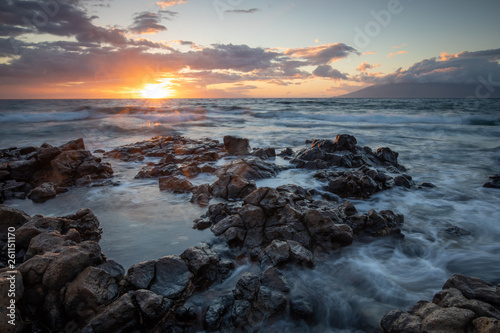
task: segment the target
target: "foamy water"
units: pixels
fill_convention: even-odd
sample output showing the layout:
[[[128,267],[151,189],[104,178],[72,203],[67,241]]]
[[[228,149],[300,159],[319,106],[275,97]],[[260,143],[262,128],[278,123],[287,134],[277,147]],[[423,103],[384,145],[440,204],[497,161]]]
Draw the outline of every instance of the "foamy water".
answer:
[[[368,200],[353,201],[359,211],[390,209],[405,215],[404,239],[383,238],[369,242],[358,242],[322,258],[314,270],[290,270],[286,273],[302,282],[292,288],[306,288],[316,301],[316,331],[362,331],[377,326],[383,314],[393,308],[408,308],[420,299],[429,299],[454,272],[483,278],[493,283],[500,283],[500,220],[498,216],[500,191],[481,187],[489,176],[500,172],[500,100],[408,100],[260,99],[227,100],[207,99],[160,101],[121,100],[0,101],[0,147],[39,145],[44,142],[58,145],[82,136],[88,148],[109,150],[123,144],[149,139],[154,136],[178,134],[193,138],[208,137],[221,140],[224,135],[231,134],[249,138],[252,147],[303,148],[305,139],[320,138],[333,138],[340,133],[353,134],[358,140],[358,144],[374,148],[387,146],[400,153],[399,162],[406,166],[416,182],[432,182],[437,188],[412,191],[396,189],[379,193]],[[190,204],[188,195],[178,195],[159,191],[157,181],[132,179],[142,164],[111,161],[120,186],[74,189],[43,204],[14,200],[6,202],[31,214],[60,215],[72,213],[81,208],[90,207],[99,218],[104,231],[101,245],[106,255],[128,267],[134,263],[171,254],[179,254],[186,248],[214,238],[210,231],[192,230],[192,221],[206,210]],[[320,188],[322,184],[312,177],[313,171],[291,169],[283,172],[273,179],[258,180],[257,186],[276,186],[292,183],[309,188]],[[201,175],[193,183],[213,182],[213,176]],[[281,330],[290,328],[291,323],[274,323]],[[308,331],[312,327],[302,327],[300,331]],[[277,163],[288,163],[278,158]]]

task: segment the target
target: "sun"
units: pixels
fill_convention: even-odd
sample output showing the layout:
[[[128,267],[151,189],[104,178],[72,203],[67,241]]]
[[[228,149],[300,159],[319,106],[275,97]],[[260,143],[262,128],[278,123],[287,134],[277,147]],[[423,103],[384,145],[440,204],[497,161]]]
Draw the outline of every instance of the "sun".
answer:
[[[171,88],[169,87],[167,82],[161,82],[163,83],[151,84],[146,84],[142,90],[138,91],[138,94],[142,97],[140,98],[151,99],[160,99],[167,98],[171,96],[173,92]]]

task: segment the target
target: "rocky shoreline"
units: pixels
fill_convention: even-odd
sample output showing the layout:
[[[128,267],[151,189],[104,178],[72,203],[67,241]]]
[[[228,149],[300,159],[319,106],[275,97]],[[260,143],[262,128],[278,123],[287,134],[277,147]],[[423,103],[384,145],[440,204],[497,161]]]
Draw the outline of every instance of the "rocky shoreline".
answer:
[[[73,214],[60,217],[31,216],[11,207],[0,205],[0,244],[2,261],[8,257],[8,227],[14,228],[16,269],[9,268],[6,261],[0,262],[0,290],[7,291],[10,285],[9,277],[14,274],[16,283],[16,327],[0,321],[0,326],[9,328],[7,332],[48,332],[52,331],[91,332],[206,332],[263,331],[278,319],[314,324],[315,303],[288,271],[313,269],[325,253],[350,245],[356,240],[368,241],[381,237],[405,237],[400,230],[405,217],[390,210],[361,214],[347,198],[364,199],[377,192],[397,187],[416,190],[434,185],[426,183],[417,185],[398,162],[398,154],[386,147],[375,150],[357,145],[357,140],[349,135],[338,135],[335,140],[314,140],[309,147],[296,152],[288,148],[278,153],[272,148],[251,149],[248,140],[227,136],[222,143],[209,139],[193,140],[179,136],[161,137],[117,148],[103,154],[107,158],[139,162],[149,157],[159,158],[158,162],[146,162],[135,178],[157,178],[160,190],[192,193],[191,203],[207,206],[207,213],[192,224],[195,229],[210,228],[217,241],[186,249],[183,253],[135,264],[126,271],[120,264],[106,258],[98,243],[102,233],[98,219],[90,209],[83,209]],[[112,167],[86,150],[80,138],[58,148],[45,144],[38,148],[1,150],[2,199],[29,197],[38,203],[74,186],[111,184]],[[431,302],[419,301],[410,311],[392,310],[380,321],[383,332],[498,332],[500,328],[500,285],[495,286],[476,278],[454,275]],[[291,166],[276,164],[273,158],[278,155],[289,160],[294,167],[318,170],[314,176],[326,184],[322,191],[287,185],[275,188],[255,186],[255,180],[272,177]],[[201,173],[212,173],[217,179],[214,183],[195,186],[189,180]],[[0,320],[6,319],[7,304],[1,304]],[[6,185],[24,181],[23,186],[13,191]],[[223,202],[210,205],[211,198],[220,198]],[[367,327],[366,331],[379,331],[377,327]],[[242,266],[252,268],[242,274]]]

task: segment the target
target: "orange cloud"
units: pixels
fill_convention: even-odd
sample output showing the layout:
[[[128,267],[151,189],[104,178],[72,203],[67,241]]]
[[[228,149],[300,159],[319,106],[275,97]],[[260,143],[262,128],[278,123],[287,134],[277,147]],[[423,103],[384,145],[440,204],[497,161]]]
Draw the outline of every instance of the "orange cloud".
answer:
[[[356,68],[357,71],[366,72],[367,70],[375,68],[380,66],[380,64],[378,63],[374,65],[371,65],[365,62],[364,62]]]
[[[367,55],[376,54],[376,52],[372,51],[367,51],[361,54],[363,55]]]
[[[168,1],[158,1],[156,4],[160,6],[161,6],[162,9],[176,5],[184,4],[188,2],[187,0],[172,0]]]
[[[407,46],[406,42],[405,44],[398,45],[396,46],[392,46],[392,48],[396,48],[395,49]]]
[[[459,56],[457,55],[451,54],[446,52],[442,52],[439,58],[439,61],[446,61],[453,58],[457,58]]]
[[[392,52],[388,54],[388,58],[391,58],[396,55],[402,54],[406,54],[409,52],[405,51],[398,51],[397,53],[393,52]]]

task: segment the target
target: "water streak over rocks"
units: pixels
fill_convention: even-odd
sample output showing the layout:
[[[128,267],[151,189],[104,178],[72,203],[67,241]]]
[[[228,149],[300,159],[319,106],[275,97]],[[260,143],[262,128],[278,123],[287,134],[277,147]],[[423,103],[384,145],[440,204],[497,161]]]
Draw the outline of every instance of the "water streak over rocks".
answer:
[[[386,314],[381,321],[381,326],[385,332],[492,332],[500,332],[500,285],[495,286],[479,278],[469,277],[459,274],[455,274],[445,283],[442,290],[435,294],[432,302],[424,301],[419,301],[407,312],[399,310],[393,310]]]
[[[43,202],[54,197],[58,194],[67,191],[69,187],[77,185],[81,186],[92,185],[105,185],[110,184],[109,178],[111,178],[113,171],[109,163],[103,163],[100,158],[93,156],[85,147],[83,139],[78,139],[69,142],[59,147],[55,147],[45,143],[38,147],[10,148],[0,150],[0,203],[8,199],[23,199],[27,197],[36,202]]]

